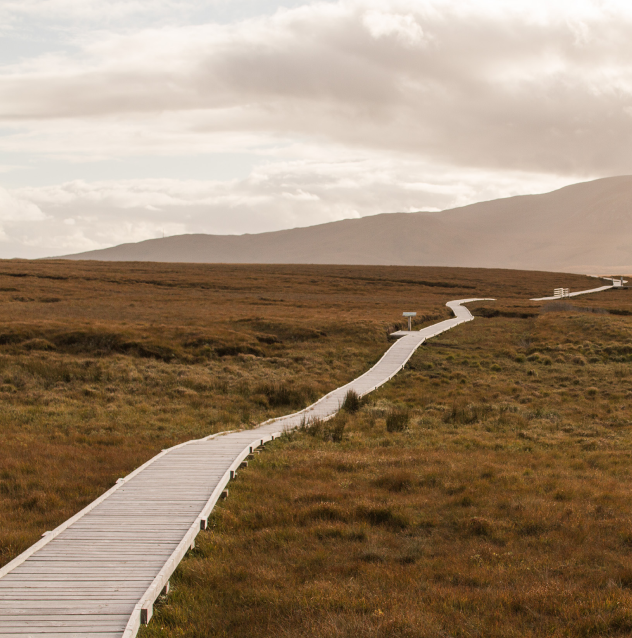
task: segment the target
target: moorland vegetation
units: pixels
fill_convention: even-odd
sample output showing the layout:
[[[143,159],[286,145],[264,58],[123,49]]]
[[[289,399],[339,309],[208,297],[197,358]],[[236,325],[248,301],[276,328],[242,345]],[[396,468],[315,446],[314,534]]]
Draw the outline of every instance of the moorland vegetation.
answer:
[[[165,446],[219,431],[249,426],[303,406],[368,369],[389,345],[388,334],[402,326],[401,311],[418,310],[418,326],[448,318],[448,299],[495,296],[499,301],[471,304],[478,319],[426,343],[393,381],[358,403],[352,396],[339,416],[329,423],[312,423],[270,445],[240,475],[172,581],[173,589],[142,636],[237,636],[394,636],[621,635],[632,630],[632,549],[629,492],[632,384],[632,293],[624,289],[552,304],[527,301],[562,284],[576,290],[595,286],[594,278],[549,273],[440,268],[120,264],[0,261],[0,553],[2,565]]]
[[[217,507],[210,527],[176,573],[173,590],[141,636],[340,636],[378,637],[624,636],[632,631],[632,507],[629,484],[632,467],[632,325],[626,315],[632,308],[632,292],[621,289],[579,301],[523,308],[528,317],[498,316],[466,324],[427,343],[394,380],[365,399],[357,412],[342,411],[334,420],[344,432],[338,443],[330,436],[335,424],[312,424],[268,446],[231,486],[230,498]],[[492,312],[492,304],[477,304],[474,311],[482,317]],[[516,306],[505,300],[498,305],[508,313]]]

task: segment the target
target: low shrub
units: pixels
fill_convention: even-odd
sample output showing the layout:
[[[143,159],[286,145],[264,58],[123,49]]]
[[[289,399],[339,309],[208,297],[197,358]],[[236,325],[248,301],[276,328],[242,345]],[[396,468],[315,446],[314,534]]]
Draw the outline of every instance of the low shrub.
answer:
[[[321,418],[313,418],[308,421],[304,417],[298,429],[313,437],[321,437],[323,432],[324,424]]]
[[[455,401],[452,405],[450,410],[444,415],[443,419],[444,423],[461,424],[463,425],[470,424],[483,420],[492,412],[492,407],[486,404],[467,404],[463,401]]]
[[[342,441],[344,437],[344,433],[347,422],[346,415],[339,413],[334,417],[326,422],[321,419],[315,418],[308,421],[304,420],[298,428],[314,438],[316,438],[337,443]]]
[[[393,409],[386,415],[386,428],[388,432],[402,432],[408,428],[410,417],[409,411],[405,409]]]
[[[378,487],[385,489],[391,492],[403,492],[411,489],[414,484],[414,477],[408,472],[400,470],[388,473],[375,480],[373,484]]]
[[[362,400],[358,393],[351,389],[346,393],[342,408],[348,412],[352,413],[356,413],[360,408],[362,404]]]
[[[371,525],[376,526],[383,525],[395,529],[404,529],[410,525],[409,519],[402,513],[393,511],[391,507],[361,507],[357,509],[356,514],[358,518],[367,522]]]
[[[346,415],[338,413],[334,418],[325,423],[323,430],[323,439],[326,441],[330,441],[336,443],[340,443],[344,437],[344,433],[347,422]]]
[[[487,519],[479,517],[473,517],[466,522],[465,527],[466,534],[470,536],[483,536],[481,537],[491,536],[493,528],[492,522]]]
[[[316,396],[314,389],[308,386],[294,386],[287,383],[266,383],[258,385],[253,391],[253,394],[265,396],[270,407],[286,407],[296,408],[303,407],[315,400]]]
[[[215,348],[216,355],[220,357],[235,356],[242,354],[248,354],[260,357],[264,355],[259,348],[247,345],[225,345]]]

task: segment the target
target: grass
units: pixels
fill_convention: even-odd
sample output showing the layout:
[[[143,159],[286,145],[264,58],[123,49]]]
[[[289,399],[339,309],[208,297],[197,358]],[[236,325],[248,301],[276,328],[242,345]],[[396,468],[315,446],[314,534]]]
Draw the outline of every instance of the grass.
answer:
[[[352,389],[346,392],[345,398],[343,402],[342,409],[348,412],[353,413],[357,412],[361,408],[362,400],[360,396]]]
[[[315,421],[269,445],[231,485],[229,498],[216,507],[212,523],[173,577],[173,589],[141,636],[616,636],[631,631],[632,545],[629,481],[632,446],[629,411],[632,400],[632,295],[627,289],[603,293],[552,308],[525,300],[563,285],[576,289],[596,287],[594,280],[574,275],[438,268],[120,264],[0,261],[0,557],[6,562],[165,446],[222,430],[253,426],[269,417],[294,410],[365,371],[389,347],[388,333],[402,327],[401,310],[418,309],[418,327],[449,317],[446,300],[478,296],[499,299],[471,305],[478,319],[427,342],[393,381],[327,422]]]
[[[632,399],[632,324],[620,314],[567,311],[526,318],[498,316],[470,323],[428,342],[393,381],[368,397],[357,412],[346,415],[345,435],[339,443],[301,430],[268,447],[231,487],[231,496],[215,510],[213,524],[175,574],[172,593],[158,608],[155,622],[142,630],[142,636],[496,636],[624,636],[632,630],[632,506],[629,495],[632,449],[630,406]],[[389,432],[388,417],[408,412],[408,428]],[[629,291],[616,292],[620,310],[630,306]],[[607,307],[611,300],[606,293],[593,297],[594,307]]]
[[[385,423],[387,432],[404,432],[408,427],[410,416],[408,409],[391,409],[386,416]]]
[[[208,265],[78,262],[0,260],[0,526],[0,565],[4,564],[110,487],[114,482],[168,446],[223,430],[253,426],[269,417],[293,411],[359,375],[375,362],[389,345],[388,334],[403,326],[402,307],[417,305],[421,324],[448,317],[445,298],[471,296],[471,290],[549,289],[558,281],[557,275],[439,268]],[[577,285],[592,284],[587,278],[572,276]]]

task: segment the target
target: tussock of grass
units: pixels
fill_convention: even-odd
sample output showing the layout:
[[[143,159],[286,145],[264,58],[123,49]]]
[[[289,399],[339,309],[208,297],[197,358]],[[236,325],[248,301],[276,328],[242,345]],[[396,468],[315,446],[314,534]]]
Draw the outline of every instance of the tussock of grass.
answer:
[[[283,383],[263,383],[256,386],[253,391],[254,395],[261,396],[264,400],[264,404],[273,407],[303,408],[317,399],[317,391],[312,387],[303,385],[299,386],[285,382]]]
[[[395,408],[390,410],[386,416],[386,428],[388,432],[402,432],[407,429],[411,415],[407,409]]]
[[[488,404],[468,404],[462,399],[454,402],[451,406],[449,411],[444,414],[444,423],[458,424],[462,425],[475,423],[487,418],[492,411],[492,407]]]
[[[409,472],[400,470],[396,470],[387,473],[381,476],[372,483],[376,486],[383,488],[391,492],[399,492],[411,490],[416,482],[415,477]]]
[[[356,413],[360,408],[362,404],[362,400],[360,396],[355,391],[351,389],[346,394],[343,402],[342,409],[350,413]]]
[[[347,414],[338,412],[333,418],[325,420],[315,418],[307,421],[305,419],[298,429],[306,433],[310,436],[325,441],[330,441],[334,443],[339,443],[343,441],[347,420]]]

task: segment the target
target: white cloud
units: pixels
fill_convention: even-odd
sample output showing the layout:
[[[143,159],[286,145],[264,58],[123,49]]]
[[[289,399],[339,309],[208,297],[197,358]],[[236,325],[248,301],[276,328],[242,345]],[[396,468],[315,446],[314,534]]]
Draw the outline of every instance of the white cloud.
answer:
[[[343,158],[336,162],[314,159],[310,161],[279,162],[260,167],[245,179],[221,182],[157,179],[93,182],[76,181],[48,187],[16,189],[11,195],[15,200],[27,202],[46,213],[46,220],[35,227],[24,222],[6,226],[5,231],[11,243],[0,244],[0,256],[9,257],[27,234],[35,257],[75,252],[168,235],[190,233],[240,234],[302,226],[386,212],[445,209],[479,200],[524,193],[550,190],[566,183],[546,175],[506,174],[504,179],[491,181],[489,172],[475,171],[453,173],[447,166],[432,166],[416,161],[393,161],[376,154],[368,158]]]
[[[4,188],[0,188],[0,222],[11,222],[16,221],[23,222],[27,222],[43,220],[46,217],[36,204],[7,192]]]
[[[84,35],[81,55],[46,55],[4,68],[0,75],[0,120],[20,129],[4,138],[5,149],[67,154],[86,154],[92,158],[147,152],[166,154],[197,151],[249,138],[251,146],[275,136],[304,136],[323,142],[421,155],[457,165],[593,175],[630,171],[632,152],[621,140],[632,132],[627,110],[632,104],[632,14],[627,5],[609,2],[560,3],[526,2],[501,3],[400,0],[343,0],[337,3],[319,3],[229,25],[212,24],[156,27],[130,33],[95,32]]]
[[[15,189],[0,202],[12,217],[0,217],[6,236],[51,254],[179,232],[255,232],[388,211],[442,208],[510,194],[544,190],[585,178],[632,172],[632,149],[627,141],[632,133],[632,6],[619,0],[511,0],[344,0],[312,3],[228,23],[188,20],[201,3],[171,0],[29,0],[0,2],[0,21],[9,29],[23,21],[51,21],[64,13],[87,28],[68,28],[68,45],[0,66],[1,183],[29,156],[41,164],[74,163],[78,176],[87,162],[148,157],[170,158],[175,168],[180,157],[239,152],[267,160],[236,180],[220,181],[209,171],[208,180],[140,179],[76,179],[57,185]],[[46,215],[41,224],[28,224],[29,215]],[[204,5],[228,4],[228,0],[208,0]]]
[[[363,18],[363,22],[372,36],[377,39],[392,36],[396,37],[403,43],[412,46],[420,44],[424,42],[424,33],[422,27],[416,19],[414,15],[410,14],[403,15],[399,14],[386,13],[381,11],[368,11]]]

